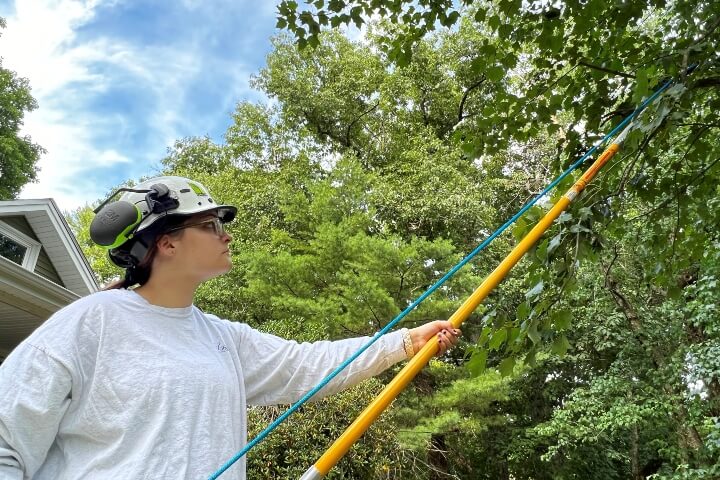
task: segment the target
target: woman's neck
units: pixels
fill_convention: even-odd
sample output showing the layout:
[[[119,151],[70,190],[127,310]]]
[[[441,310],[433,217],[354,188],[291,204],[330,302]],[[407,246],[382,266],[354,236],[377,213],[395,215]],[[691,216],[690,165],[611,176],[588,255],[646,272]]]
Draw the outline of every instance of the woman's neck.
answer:
[[[155,275],[151,275],[151,277],[145,284],[133,290],[150,303],[154,305],[169,308],[181,308],[190,306],[193,302],[195,292],[198,286],[193,283],[184,282],[177,279],[162,279]]]

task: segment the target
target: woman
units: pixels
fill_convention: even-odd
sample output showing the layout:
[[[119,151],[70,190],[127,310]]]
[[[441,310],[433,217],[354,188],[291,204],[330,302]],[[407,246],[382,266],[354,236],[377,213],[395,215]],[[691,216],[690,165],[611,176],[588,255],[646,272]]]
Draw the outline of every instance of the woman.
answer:
[[[205,188],[198,183],[181,177],[158,177],[125,191],[120,200],[100,207],[90,229],[93,240],[106,247],[113,262],[126,269],[125,278],[101,292],[87,296],[58,311],[10,354],[0,369],[0,479],[159,478],[206,478],[246,444],[246,406],[295,402],[369,339],[363,338],[300,344],[254,330],[245,324],[220,319],[193,306],[194,293],[202,282],[231,270],[230,236],[223,228],[237,214],[234,206],[216,204]],[[408,357],[438,333],[439,355],[456,343],[459,332],[447,321],[436,321],[410,330],[404,329],[382,337],[317,395],[327,395],[355,384]],[[244,458],[223,475],[227,478],[245,479]]]

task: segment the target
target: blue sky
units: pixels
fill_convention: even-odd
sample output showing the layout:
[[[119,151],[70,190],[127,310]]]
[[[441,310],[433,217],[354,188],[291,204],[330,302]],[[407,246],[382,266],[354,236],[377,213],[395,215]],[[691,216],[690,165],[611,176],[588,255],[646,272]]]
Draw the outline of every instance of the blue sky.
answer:
[[[0,0],[0,15],[8,21],[0,39],[0,53],[5,67],[28,79],[40,108],[26,115],[23,132],[48,151],[40,160],[39,182],[26,186],[20,198],[54,198],[62,210],[71,210],[104,197],[109,189],[127,179],[155,173],[169,146],[182,137],[207,135],[219,142],[231,121],[231,114],[238,101],[264,101],[264,95],[249,88],[250,76],[262,68],[270,48],[270,37],[275,34],[275,2],[236,0],[145,0]]]

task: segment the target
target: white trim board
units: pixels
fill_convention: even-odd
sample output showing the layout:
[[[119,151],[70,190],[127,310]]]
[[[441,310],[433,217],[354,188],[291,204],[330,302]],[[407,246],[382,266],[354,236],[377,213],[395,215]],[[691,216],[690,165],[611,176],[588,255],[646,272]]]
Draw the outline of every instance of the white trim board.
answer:
[[[53,200],[49,198],[45,199],[22,199],[6,201],[0,201],[0,216],[11,216],[24,215],[51,259],[64,283],[73,291],[82,296],[97,291],[98,287],[95,276],[69,226]],[[53,226],[52,231],[40,227],[48,221]],[[70,265],[66,267],[61,266],[70,259]]]
[[[10,225],[4,222],[0,222],[0,233],[14,242],[18,244],[26,249],[21,266],[27,270],[34,271],[41,248],[41,244],[22,232],[17,230]]]

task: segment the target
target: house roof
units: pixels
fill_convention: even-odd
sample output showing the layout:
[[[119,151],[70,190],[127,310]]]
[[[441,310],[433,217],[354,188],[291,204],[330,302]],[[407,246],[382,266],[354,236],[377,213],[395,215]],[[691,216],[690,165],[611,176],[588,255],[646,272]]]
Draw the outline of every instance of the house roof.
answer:
[[[79,296],[83,296],[98,290],[98,285],[92,270],[83,254],[77,241],[65,219],[52,199],[24,199],[5,201],[0,201],[0,217],[9,216],[23,215],[31,226],[35,234],[49,256],[65,287]]]
[[[0,258],[0,360],[45,320],[56,311],[80,297],[98,291],[98,286],[95,276],[67,222],[52,199],[18,200],[0,201],[0,220],[4,217],[24,216],[47,254],[63,285],[58,284],[1,256]]]

